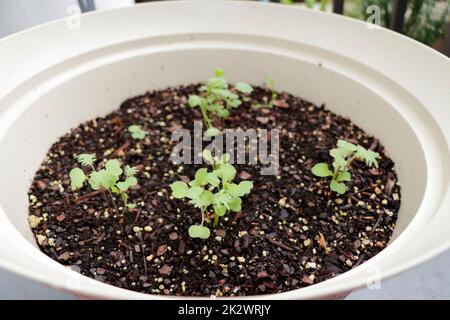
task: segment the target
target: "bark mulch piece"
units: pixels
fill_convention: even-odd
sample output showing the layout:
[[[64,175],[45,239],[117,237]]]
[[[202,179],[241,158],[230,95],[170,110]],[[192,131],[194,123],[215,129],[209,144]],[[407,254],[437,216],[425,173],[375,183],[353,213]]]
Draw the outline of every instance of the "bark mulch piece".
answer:
[[[194,296],[226,296],[276,293],[312,285],[347,271],[369,259],[385,248],[392,234],[400,205],[400,191],[393,163],[377,140],[360,129],[349,120],[286,93],[281,93],[274,109],[251,109],[253,103],[267,103],[271,93],[264,88],[255,88],[250,101],[245,102],[222,124],[222,128],[278,128],[280,132],[280,176],[260,176],[260,165],[237,165],[238,173],[236,180],[251,179],[254,184],[253,192],[244,199],[242,211],[238,214],[230,213],[212,233],[208,240],[189,239],[187,228],[200,221],[200,212],[185,201],[170,199],[170,183],[193,176],[199,165],[174,165],[168,160],[175,142],[170,141],[171,132],[181,127],[193,130],[193,119],[201,119],[200,114],[187,105],[187,96],[195,91],[198,86],[187,86],[148,93],[125,101],[119,109],[104,117],[87,122],[74,129],[53,145],[37,173],[30,190],[30,220],[41,250],[50,257],[84,275],[123,288],[153,294]],[[108,207],[101,192],[92,192],[88,186],[74,193],[70,188],[68,173],[76,164],[74,156],[81,153],[95,153],[99,160],[118,158],[125,164],[139,167],[138,184],[130,193],[130,201],[137,204],[136,209],[130,209],[123,215]],[[316,162],[331,162],[328,151],[335,146],[337,139],[344,139],[380,153],[379,169],[369,169],[356,160],[352,165],[353,181],[349,183],[349,192],[342,196],[329,192],[328,180],[317,178],[309,171]],[[143,141],[134,140],[126,128],[137,123],[150,133]]]

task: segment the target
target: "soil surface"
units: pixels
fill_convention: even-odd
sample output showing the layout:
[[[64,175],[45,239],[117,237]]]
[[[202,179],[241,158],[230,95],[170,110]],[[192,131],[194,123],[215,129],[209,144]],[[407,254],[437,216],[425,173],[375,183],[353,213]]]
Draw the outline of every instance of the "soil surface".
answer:
[[[238,175],[235,181],[252,180],[254,187],[250,195],[244,198],[242,212],[229,213],[214,230],[208,240],[188,238],[188,226],[200,223],[201,213],[184,200],[171,199],[170,183],[179,180],[190,180],[197,169],[206,165],[173,165],[169,158],[175,142],[171,142],[171,133],[178,128],[193,129],[193,119],[201,119],[200,114],[187,105],[187,97],[199,88],[195,85],[148,93],[125,101],[118,110],[104,117],[87,122],[74,129],[53,145],[37,173],[30,189],[30,223],[42,251],[55,260],[88,277],[123,288],[153,294],[195,296],[226,296],[276,293],[308,286],[326,280],[353,268],[369,259],[385,248],[392,234],[400,205],[400,189],[392,161],[378,141],[348,120],[303,100],[284,93],[280,94],[273,109],[252,109],[251,105],[268,102],[272,92],[263,88],[256,88],[249,99],[221,124],[221,128],[278,128],[280,132],[280,171],[278,176],[260,176],[261,165],[237,165]],[[98,157],[97,168],[101,168],[103,160],[119,158],[123,165],[138,166],[138,184],[130,193],[130,201],[138,207],[117,213],[101,192],[93,192],[88,185],[74,193],[71,189],[68,172],[77,165],[74,155],[94,152]],[[329,192],[329,180],[315,177],[310,170],[316,162],[332,162],[328,153],[340,138],[380,152],[379,168],[367,169],[363,163],[354,161],[350,170],[353,176],[348,193],[342,196]],[[134,140],[128,131],[131,124],[138,124],[150,133],[144,140]],[[117,207],[122,203],[116,199]]]

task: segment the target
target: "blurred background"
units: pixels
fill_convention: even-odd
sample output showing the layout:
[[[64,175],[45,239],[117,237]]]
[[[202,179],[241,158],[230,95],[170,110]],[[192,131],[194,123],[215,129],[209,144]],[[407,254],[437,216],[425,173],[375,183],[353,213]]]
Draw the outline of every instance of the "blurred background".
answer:
[[[287,6],[300,6],[313,10],[319,10],[338,13],[353,18],[378,24],[402,33],[450,56],[450,0],[294,0],[272,1]],[[0,38],[4,37],[39,24],[89,11],[110,9],[133,5],[150,0],[0,0]],[[414,269],[370,288],[364,288],[351,293],[346,299],[450,299],[450,273],[448,269],[450,262],[450,251]],[[0,299],[76,299],[77,297],[57,291],[18,277],[8,272],[0,270]],[[270,0],[260,0],[265,3]]]
[[[373,22],[402,33],[450,56],[450,34],[449,30],[450,10],[450,0],[252,0],[264,2],[273,2],[288,6],[302,6],[314,10],[319,10],[339,13],[356,19]],[[12,1],[6,0],[0,0],[0,38],[41,23],[75,14],[77,9],[83,12],[108,9],[132,5],[136,3],[149,2],[154,0],[16,0]],[[373,19],[374,14],[379,15],[378,19]]]

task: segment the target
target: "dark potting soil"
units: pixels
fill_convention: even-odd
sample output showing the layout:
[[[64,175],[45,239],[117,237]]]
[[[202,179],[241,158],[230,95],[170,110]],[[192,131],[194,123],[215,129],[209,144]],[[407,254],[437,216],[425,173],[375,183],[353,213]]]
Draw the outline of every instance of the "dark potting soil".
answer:
[[[280,132],[280,171],[278,176],[260,175],[261,165],[237,165],[238,174],[237,181],[252,180],[254,187],[250,195],[244,198],[242,212],[229,213],[214,230],[208,240],[188,238],[188,226],[200,223],[201,213],[184,200],[171,199],[170,183],[179,180],[189,180],[200,165],[174,165],[168,160],[175,142],[171,142],[171,133],[178,128],[193,129],[193,119],[201,119],[199,112],[187,106],[187,96],[195,92],[197,85],[148,93],[125,101],[118,110],[104,117],[87,122],[74,129],[53,145],[35,177],[30,190],[30,223],[42,251],[50,257],[84,275],[122,288],[154,294],[194,296],[226,296],[276,293],[308,286],[333,277],[359,265],[385,248],[392,234],[400,205],[400,191],[393,163],[378,140],[364,132],[350,121],[301,99],[282,92],[273,109],[254,109],[250,107],[258,102],[267,103],[272,93],[264,88],[255,88],[250,99],[232,113],[221,126],[225,128],[278,128]],[[130,191],[130,201],[137,204],[137,208],[117,213],[100,192],[94,192],[87,186],[75,192],[71,191],[68,172],[77,165],[74,156],[83,153],[96,153],[98,168],[104,159],[120,159],[123,165],[137,166],[139,184]],[[341,196],[329,191],[329,180],[314,177],[309,169],[317,162],[332,162],[328,153],[338,139],[344,139],[380,153],[379,168],[368,169],[362,162],[354,161],[351,168],[353,179],[346,194]],[[150,134],[143,140],[134,140],[127,131],[131,124],[138,124]]]

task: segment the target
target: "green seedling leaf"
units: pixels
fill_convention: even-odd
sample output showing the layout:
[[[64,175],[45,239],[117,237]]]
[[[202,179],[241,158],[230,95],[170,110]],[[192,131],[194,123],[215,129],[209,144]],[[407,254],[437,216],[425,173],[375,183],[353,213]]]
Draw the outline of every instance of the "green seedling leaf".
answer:
[[[240,192],[239,187],[238,185],[234,183],[230,183],[227,187],[229,194],[234,197],[239,197],[241,196]]]
[[[192,238],[197,238],[206,239],[210,237],[210,231],[208,227],[197,225],[192,225],[194,226],[190,226],[188,230],[189,236]]]
[[[128,188],[126,189],[128,189],[135,186],[136,184],[137,186],[137,179],[134,177],[129,177],[124,180],[126,181],[124,181]]]
[[[71,170],[69,174],[71,185],[72,190],[76,190],[81,188],[86,180],[87,180],[87,178],[83,171],[79,168],[75,168]]]
[[[218,116],[221,118],[227,118],[230,114],[229,110],[225,109],[221,109],[216,112],[217,113],[217,117]]]
[[[230,155],[228,153],[225,153],[217,160],[216,164],[220,165],[224,164],[229,163],[230,159]]]
[[[103,185],[102,186],[106,189],[110,189],[118,182],[119,178],[119,176],[110,174],[106,171],[107,172],[103,172],[106,170],[101,170],[105,177],[104,180],[105,181]]]
[[[230,160],[229,154],[225,153],[216,161],[213,157],[210,150],[204,150],[202,153],[204,159],[212,164],[214,171],[210,172],[205,168],[198,169],[195,175],[195,179],[188,184],[181,181],[175,182],[171,184],[172,194],[174,198],[182,198],[186,197],[190,199],[189,203],[196,207],[201,209],[202,217],[202,221],[205,221],[205,215],[210,211],[214,211],[214,225],[217,225],[219,218],[223,216],[230,210],[236,212],[240,211],[242,207],[242,201],[240,197],[250,193],[253,186],[252,181],[243,181],[238,184],[231,183],[236,174],[236,168],[227,162]],[[195,230],[191,237],[201,237],[196,235]]]
[[[366,165],[370,167],[374,166],[378,168],[378,164],[377,159],[379,156],[379,154],[373,151],[365,149],[365,148],[361,146],[357,146],[356,157],[360,160],[365,161]]]
[[[207,129],[205,133],[206,136],[211,137],[218,136],[221,132],[220,130],[214,127],[210,127],[212,128]]]
[[[76,157],[77,161],[83,166],[91,166],[95,163],[96,159],[96,155],[94,154],[81,154],[77,156]]]
[[[224,205],[220,203],[216,204],[214,204],[213,207],[214,213],[220,217],[225,215],[227,211],[227,207]]]
[[[250,181],[241,181],[238,186],[241,194],[244,195],[246,195],[250,193],[253,187],[253,183]]]
[[[121,190],[116,186],[112,186],[111,189],[112,192],[116,194],[120,194],[121,192]]]
[[[357,146],[344,140],[338,140],[337,145],[337,147],[343,151],[347,154],[349,154],[356,151],[357,150]]]
[[[107,173],[112,176],[120,176],[123,172],[123,171],[120,166],[120,162],[118,160],[114,159],[115,160],[108,160],[105,166],[106,170]]]
[[[222,105],[213,103],[215,101],[213,100],[209,101],[209,99],[208,98],[208,102],[210,102],[210,104],[208,104],[206,109],[209,111],[214,112],[218,112],[223,109]]]
[[[92,173],[89,178],[89,184],[91,185],[92,189],[97,190],[102,189],[100,188],[110,189],[114,186],[118,178],[109,174],[108,173],[105,169],[102,169],[102,170],[95,172]]]
[[[341,182],[346,181],[346,182],[351,181],[351,174],[348,172],[346,171],[341,173],[337,176],[336,180],[337,182]]]
[[[126,193],[130,188],[138,183],[136,177],[134,177],[138,172],[136,168],[133,168],[127,165],[125,168],[125,181],[119,181],[120,176],[124,172],[120,166],[120,162],[116,159],[108,160],[105,165],[104,169],[97,171],[93,166],[93,165],[96,160],[95,154],[82,154],[76,157],[78,162],[85,166],[92,166],[92,170],[88,178],[81,169],[77,168],[72,169],[69,174],[71,182],[72,189],[75,190],[83,186],[84,181],[88,180],[90,187],[94,190],[106,190],[113,198],[114,208],[117,213],[118,211],[114,202],[114,198],[110,193],[118,194],[121,196],[123,203],[123,214],[128,206],[128,194]],[[129,128],[130,132],[136,132],[140,129],[139,126],[130,126]]]
[[[208,191],[209,190],[205,190],[200,193],[200,194],[197,201],[197,205],[202,208],[203,207],[207,207],[213,203],[213,196],[212,192]]]
[[[218,177],[217,176],[216,171],[215,173],[214,171],[207,174],[207,181],[211,186],[218,187],[220,186],[220,181]]]
[[[205,160],[210,163],[213,163],[213,157],[211,151],[207,149],[205,149],[204,151],[203,149],[202,155]]]
[[[195,186],[186,191],[186,197],[188,197],[190,199],[194,200],[198,199],[200,195],[204,190],[203,188],[198,186]]]
[[[229,202],[229,207],[231,211],[237,212],[241,211],[242,200],[238,197],[233,197]]]
[[[104,175],[99,172],[92,172],[89,178],[89,183],[92,189],[95,190],[99,190],[102,186],[102,182],[103,176]]]
[[[235,98],[237,99],[234,99],[228,102],[228,104],[231,108],[235,108],[239,107],[242,103],[239,99]]]
[[[230,182],[234,178],[236,174],[236,170],[231,164],[225,163],[221,165],[220,166],[219,170],[217,170],[217,173],[218,177],[222,179],[222,181],[226,182]]]
[[[239,185],[232,183],[228,185],[228,190],[231,196],[236,197],[241,197],[245,195],[250,193],[250,192],[253,187],[253,183],[249,181],[243,181],[239,183]]]
[[[219,205],[223,205],[227,208],[228,204],[232,198],[233,197],[224,190],[220,190],[220,191],[213,195],[213,203]]]
[[[337,148],[334,148],[330,150],[329,153],[332,157],[336,159],[337,158],[344,158],[341,150]]]
[[[220,78],[224,76],[224,69],[220,68],[216,68],[214,71],[216,77]]]
[[[270,76],[268,76],[266,80],[266,87],[270,89],[270,90],[273,91],[271,92],[276,94],[275,91],[275,80]]]
[[[236,82],[235,88],[240,92],[245,94],[249,94],[252,93],[253,89],[252,86],[244,82],[238,82],[237,84]]]
[[[225,98],[230,102],[239,101],[240,104],[241,102],[239,98],[239,95],[228,90],[227,89],[224,93],[224,98]]]
[[[242,103],[240,96],[234,92],[230,90],[229,85],[225,78],[223,78],[224,71],[221,69],[215,69],[215,76],[207,80],[205,84],[200,87],[197,95],[190,95],[188,99],[188,103],[191,107],[195,107],[199,106],[202,116],[203,121],[208,129],[205,134],[210,137],[217,136],[220,132],[220,128],[211,128],[214,119],[212,117],[226,118],[230,116],[231,109],[239,107]],[[240,93],[248,94],[252,92],[253,88],[248,84],[243,82],[238,82],[233,89],[234,89]],[[249,98],[247,95],[242,98]]]
[[[216,99],[219,98],[230,99],[238,97],[235,95],[230,91],[226,88],[213,88],[211,91],[216,97],[217,95]],[[220,79],[216,81],[223,81],[223,79]]]
[[[134,209],[138,206],[137,205],[133,203],[131,204],[127,204],[126,207],[130,209]]]
[[[337,148],[331,149],[329,153],[334,159],[333,164],[334,172],[331,171],[325,163],[316,164],[312,169],[313,174],[320,177],[327,177],[331,176],[332,180],[330,184],[330,189],[340,194],[346,193],[348,189],[344,182],[349,182],[352,178],[351,174],[349,171],[352,162],[356,159],[365,162],[368,167],[374,166],[378,167],[377,159],[380,155],[373,151],[365,149],[365,148],[359,145],[355,145],[344,140],[337,140]]]
[[[131,187],[136,185],[137,183],[137,179],[134,177],[128,177],[125,181],[117,183],[117,187],[121,192],[125,192]]]
[[[341,195],[346,193],[347,189],[347,187],[344,183],[335,181],[336,180],[332,180],[330,184],[330,188],[331,190],[336,192]]]
[[[190,107],[195,107],[200,106],[202,102],[202,98],[197,95],[190,95],[188,99],[188,103]]]
[[[338,149],[333,149],[330,151],[330,155],[334,158],[333,165],[333,167],[337,170],[345,170],[346,166],[347,166],[347,162],[343,153],[342,150]]]
[[[224,79],[220,77],[209,78],[207,85],[207,92],[208,90],[212,92],[214,90],[225,90],[228,88],[228,84],[225,79]]]
[[[180,199],[186,197],[189,189],[188,185],[186,183],[179,181],[178,181],[171,184],[172,196],[175,198]]]
[[[195,175],[195,181],[197,186],[203,186],[207,184],[208,183],[207,176],[208,174],[207,169],[203,168],[199,169],[198,169]]]
[[[133,177],[138,173],[138,169],[135,167],[131,167],[128,165],[127,165],[124,170],[125,176],[128,177]]]
[[[148,132],[142,129],[141,126],[137,125],[132,125],[128,127],[128,131],[131,133],[132,137],[133,138],[139,140],[144,139]]]
[[[311,170],[314,175],[320,177],[326,177],[333,176],[333,172],[329,169],[328,164],[324,163],[319,163],[315,165],[314,165],[312,169]]]

